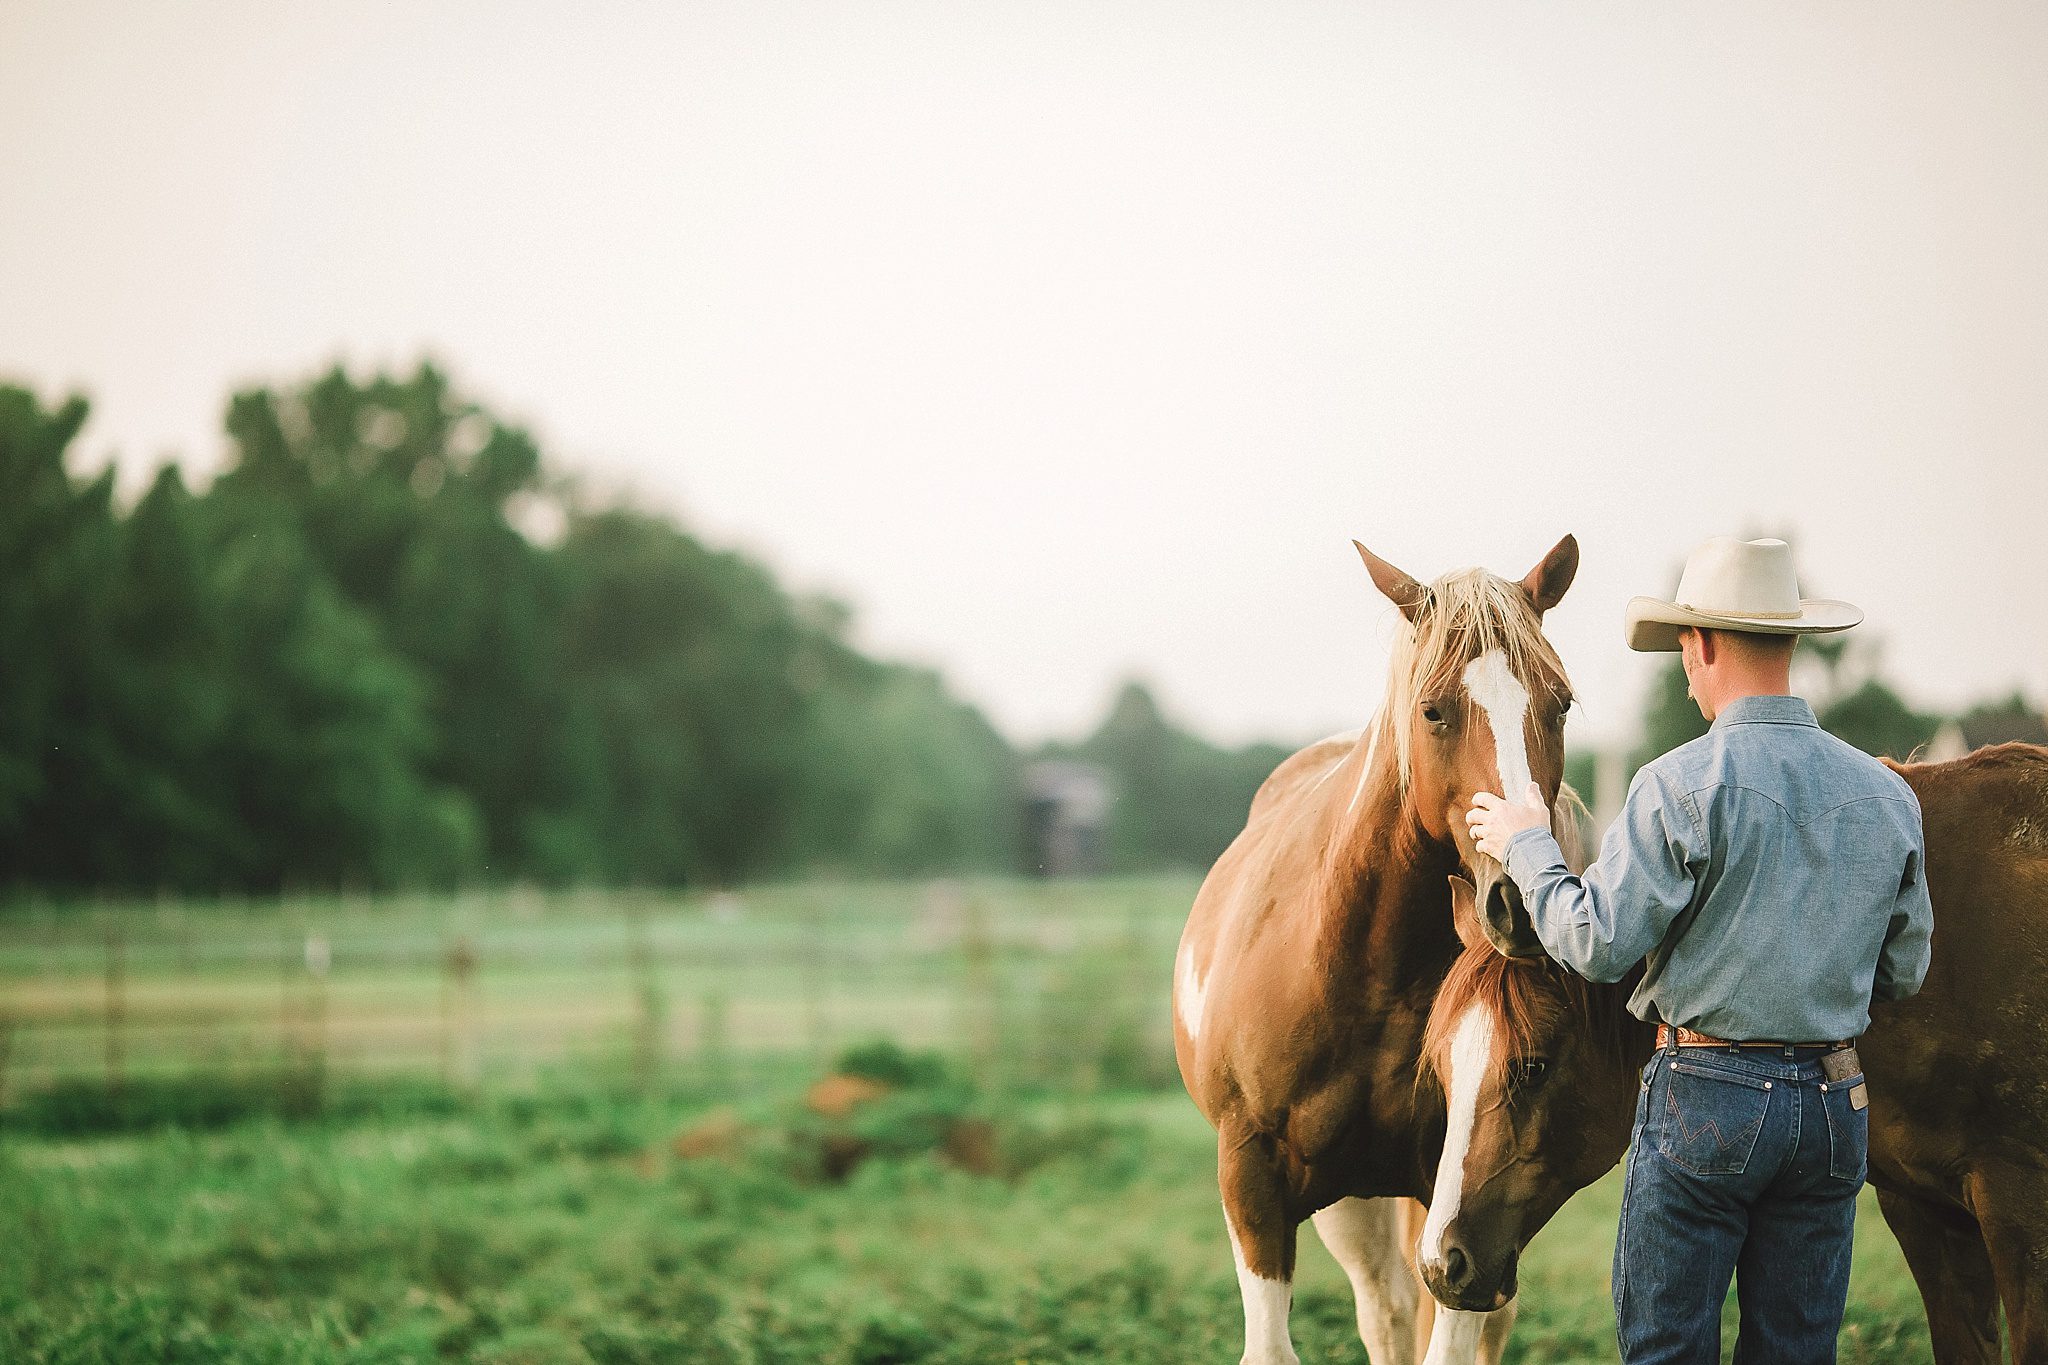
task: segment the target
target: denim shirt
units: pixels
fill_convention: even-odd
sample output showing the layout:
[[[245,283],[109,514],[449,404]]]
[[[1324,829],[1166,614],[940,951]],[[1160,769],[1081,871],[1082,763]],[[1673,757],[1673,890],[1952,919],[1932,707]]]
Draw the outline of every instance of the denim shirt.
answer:
[[[1720,711],[1708,733],[1639,769],[1593,864],[1572,876],[1549,829],[1524,829],[1510,841],[1504,857],[1545,949],[1556,961],[1595,981],[1616,981],[1647,957],[1646,971],[1628,1003],[1633,1013],[1727,1038],[1821,1041],[1856,1037],[1867,1028],[1869,1001],[1904,998],[1919,989],[1928,965],[1932,914],[1924,881],[1921,812],[1915,795],[1898,774],[1820,728],[1807,702],[1791,696],[1749,696]]]

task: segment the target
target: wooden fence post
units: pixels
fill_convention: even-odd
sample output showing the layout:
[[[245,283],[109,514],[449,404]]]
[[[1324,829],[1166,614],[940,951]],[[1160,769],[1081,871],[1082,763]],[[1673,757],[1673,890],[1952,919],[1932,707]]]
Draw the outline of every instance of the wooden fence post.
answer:
[[[634,999],[633,1028],[633,1058],[635,1086],[644,1094],[653,1094],[660,1080],[666,1015],[666,1004],[650,934],[646,904],[642,894],[634,893],[627,898],[628,960],[630,983]]]
[[[304,964],[309,977],[307,1010],[308,1032],[306,1067],[309,1098],[314,1108],[321,1107],[328,1067],[328,1019],[326,981],[331,963],[331,947],[326,935],[316,932],[307,934],[304,944]]]
[[[828,916],[824,913],[820,891],[814,888],[802,892],[805,909],[806,943],[802,957],[807,1047],[812,1068],[816,1070],[825,1064],[828,1044],[827,1037],[826,998],[827,993],[825,927]]]
[[[103,909],[105,934],[104,991],[104,1045],[105,1085],[110,1096],[118,1100],[123,1088],[125,1068],[126,965],[125,928],[117,909],[107,905]]]
[[[994,943],[991,919],[984,895],[977,891],[967,893],[962,902],[960,945],[963,966],[961,1022],[970,1062],[981,1077],[993,1076],[1001,1060],[999,1053],[999,994],[994,968]]]
[[[477,1080],[477,1064],[474,1029],[473,983],[478,964],[478,952],[469,934],[458,934],[447,943],[442,957],[441,1024],[441,1057],[443,1077],[450,1086],[467,1089]]]
[[[700,1037],[700,1067],[703,1083],[707,1090],[721,1096],[731,1093],[734,1088],[729,1026],[730,1001],[724,991],[713,989],[703,997]]]
[[[279,1084],[289,1086],[291,1076],[297,1068],[299,1050],[296,1025],[295,993],[298,970],[298,945],[294,937],[289,916],[281,907],[277,953],[279,1000]]]

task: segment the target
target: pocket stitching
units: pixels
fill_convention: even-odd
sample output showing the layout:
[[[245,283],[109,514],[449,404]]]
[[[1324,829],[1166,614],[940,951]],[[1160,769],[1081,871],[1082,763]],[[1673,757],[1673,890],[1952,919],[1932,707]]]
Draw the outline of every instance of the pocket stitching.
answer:
[[[1733,1069],[1675,1061],[1668,1063],[1669,1069],[1678,1073],[1739,1084],[1758,1091],[1769,1091],[1773,1084],[1767,1079]]]
[[[1754,1119],[1725,1137],[1718,1121],[1710,1118],[1696,1128],[1687,1123],[1683,1109],[1667,1079],[1665,1097],[1666,1124],[1660,1126],[1657,1147],[1661,1157],[1696,1175],[1743,1174],[1767,1116],[1770,1102],[1769,1090],[1761,1081],[1751,1082],[1744,1076],[1738,1081],[1762,1097],[1762,1107]],[[1711,1131],[1716,1149],[1713,1158],[1698,1161],[1685,1154],[1684,1146]],[[1724,1079],[1725,1073],[1671,1063],[1670,1070],[1710,1080]],[[1677,1130],[1675,1139],[1669,1130],[1674,1125]]]

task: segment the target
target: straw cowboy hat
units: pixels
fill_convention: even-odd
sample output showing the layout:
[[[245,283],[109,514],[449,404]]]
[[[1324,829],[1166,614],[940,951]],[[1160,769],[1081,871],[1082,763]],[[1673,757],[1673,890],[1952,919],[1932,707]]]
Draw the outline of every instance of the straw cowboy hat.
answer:
[[[1678,627],[1685,626],[1766,634],[1794,635],[1842,631],[1862,621],[1862,610],[1844,601],[1800,597],[1790,547],[1782,540],[1772,538],[1744,541],[1720,535],[1701,544],[1687,559],[1673,602],[1641,595],[1631,598],[1625,612],[1625,634],[1629,649],[1647,652],[1679,650]]]

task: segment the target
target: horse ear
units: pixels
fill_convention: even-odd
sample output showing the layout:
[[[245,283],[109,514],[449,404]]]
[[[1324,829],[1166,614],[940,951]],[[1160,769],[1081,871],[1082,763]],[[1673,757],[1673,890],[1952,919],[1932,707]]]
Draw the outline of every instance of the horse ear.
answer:
[[[1579,550],[1575,537],[1568,533],[1548,553],[1543,559],[1522,581],[1522,586],[1530,598],[1539,617],[1557,604],[1565,595],[1575,576],[1579,561]]]
[[[1453,923],[1459,939],[1468,948],[1492,947],[1479,920],[1476,900],[1476,888],[1472,882],[1463,876],[1454,873],[1448,875],[1453,907]]]
[[[1428,589],[1400,569],[1376,556],[1361,543],[1353,539],[1354,544],[1375,584],[1382,593],[1397,605],[1408,620],[1414,621],[1429,600]]]

